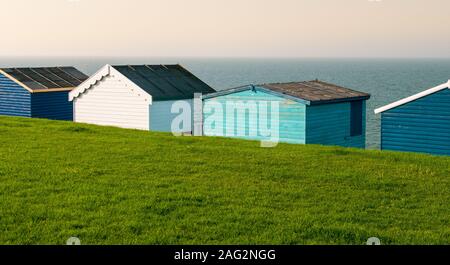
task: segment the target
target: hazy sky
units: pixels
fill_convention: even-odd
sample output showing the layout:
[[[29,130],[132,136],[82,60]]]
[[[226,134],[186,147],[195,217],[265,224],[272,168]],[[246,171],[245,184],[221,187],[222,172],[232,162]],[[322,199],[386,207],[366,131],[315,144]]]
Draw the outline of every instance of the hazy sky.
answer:
[[[0,0],[0,21],[1,25],[0,56],[96,56],[182,56],[249,57],[450,57],[450,0],[444,0],[12,0]]]

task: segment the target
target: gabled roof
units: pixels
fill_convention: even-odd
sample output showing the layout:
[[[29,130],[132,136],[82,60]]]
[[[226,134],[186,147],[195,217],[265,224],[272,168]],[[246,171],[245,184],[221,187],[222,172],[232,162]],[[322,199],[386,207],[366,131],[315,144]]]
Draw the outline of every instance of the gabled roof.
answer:
[[[88,76],[73,67],[36,67],[34,68],[0,68],[0,73],[1,73],[13,81],[17,83],[32,93],[43,92],[69,91],[78,86],[88,78]]]
[[[111,66],[142,89],[152,96],[153,100],[176,100],[193,98],[195,93],[211,93],[216,91],[184,68],[179,65],[126,65],[122,66]]]
[[[308,105],[324,104],[349,101],[366,100],[370,98],[370,94],[360,92],[321,81],[317,80],[312,81],[297,82],[283,83],[276,83],[257,85],[250,85],[222,91],[204,96],[204,98],[210,98],[252,89],[258,89],[277,94],[280,96],[287,97],[291,99],[299,101]]]
[[[387,105],[379,108],[375,109],[375,114],[381,113],[386,111],[397,107],[408,103],[427,96],[443,90],[449,88],[450,90],[450,79],[448,82],[435,87],[424,91],[414,95],[400,100]]]
[[[110,65],[106,65],[98,70],[95,74],[90,77],[76,88],[72,90],[69,94],[69,101],[72,101],[93,87],[104,78],[109,76],[113,76],[117,79],[124,83],[124,84],[129,90],[133,94],[139,97],[144,101],[150,104],[152,103],[152,96],[147,93],[147,92],[143,90],[137,85]]]

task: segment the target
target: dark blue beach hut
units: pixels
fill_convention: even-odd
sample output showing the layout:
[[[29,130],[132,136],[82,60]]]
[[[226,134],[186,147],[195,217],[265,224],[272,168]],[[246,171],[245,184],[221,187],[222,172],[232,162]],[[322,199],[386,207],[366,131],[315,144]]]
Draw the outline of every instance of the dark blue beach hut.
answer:
[[[376,114],[381,113],[381,149],[389,150],[415,152],[419,152],[442,155],[450,155],[450,80],[449,82],[427,90],[417,94],[395,102],[375,110]]]
[[[73,120],[73,110],[72,103],[68,99],[68,93],[87,79],[87,76],[73,67],[42,67],[38,68],[0,68],[0,115],[53,119],[58,120]]]
[[[265,141],[272,141],[263,127],[277,127],[277,141],[290,143],[305,144],[311,144],[334,145],[350,147],[365,148],[366,116],[366,101],[370,98],[369,94],[353,90],[317,80],[312,81],[255,85],[250,85],[209,94],[203,97],[203,133],[208,136],[219,136],[234,137]],[[277,105],[277,118],[272,117],[270,107]],[[267,122],[264,117],[268,117]]]

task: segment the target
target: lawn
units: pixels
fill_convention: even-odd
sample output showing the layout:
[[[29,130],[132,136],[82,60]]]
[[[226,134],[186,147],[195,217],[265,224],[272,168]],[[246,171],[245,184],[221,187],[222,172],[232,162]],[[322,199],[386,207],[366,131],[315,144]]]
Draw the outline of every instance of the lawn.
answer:
[[[369,237],[379,237],[383,244],[450,244],[450,157],[430,156],[421,154],[369,151],[332,147],[281,144],[274,148],[261,148],[259,142],[219,138],[195,137],[175,137],[168,134],[32,119],[0,117],[0,244],[64,244],[69,237],[78,236],[83,244],[364,244]]]

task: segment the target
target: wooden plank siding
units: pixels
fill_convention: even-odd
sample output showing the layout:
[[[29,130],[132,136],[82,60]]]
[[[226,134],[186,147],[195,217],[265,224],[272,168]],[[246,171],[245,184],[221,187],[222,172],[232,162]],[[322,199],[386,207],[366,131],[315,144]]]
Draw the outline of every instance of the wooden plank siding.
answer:
[[[167,101],[154,101],[150,108],[150,131],[172,132],[171,128],[172,126],[172,122],[176,116],[181,115],[176,113],[171,113],[172,105],[178,100],[171,100]],[[191,127],[182,133],[191,133],[193,124],[193,99],[188,99],[186,100],[181,100],[186,102],[189,106],[191,111]]]
[[[450,155],[450,89],[445,89],[438,92],[386,111],[382,113],[381,134],[381,149],[386,150],[417,152],[444,155]]]
[[[74,100],[74,120],[77,122],[111,126],[134,129],[149,130],[149,102],[143,101],[145,100],[132,92],[125,82],[121,81],[113,76],[108,76],[97,82],[92,88],[82,94]]]
[[[68,99],[68,91],[64,92],[57,92],[35,93],[31,94],[31,114],[33,118],[41,118],[57,120],[62,120],[73,121],[73,104]]]
[[[1,74],[0,75],[0,115],[15,116],[27,117],[31,117],[31,93],[21,86],[8,78]]]
[[[334,104],[313,105],[306,108],[306,144],[338,145],[348,147],[365,148],[366,116],[366,105],[365,101],[362,101],[362,134],[358,136],[351,136],[351,102],[338,103]]]
[[[249,122],[249,113],[247,109],[245,117],[237,117],[237,111],[235,111],[234,116],[235,121],[234,128],[228,128],[228,124],[226,118],[226,108],[227,102],[240,102],[245,103],[249,101],[259,102],[262,101],[268,102],[267,107],[269,115],[271,111],[270,106],[270,102],[279,102],[279,137],[280,142],[303,144],[305,143],[305,105],[286,98],[276,96],[259,90],[256,92],[249,90],[239,92],[207,99],[204,100],[204,105],[212,101],[219,103],[222,107],[223,111],[223,136],[249,139],[256,140],[269,140],[269,137],[261,136],[259,128],[259,118],[264,116],[258,111],[256,118],[257,122]],[[204,130],[204,135],[209,136],[213,136],[215,131],[205,127]],[[205,123],[208,118],[213,113],[204,113],[203,122]],[[245,131],[245,136],[237,136],[237,131],[239,130]],[[227,135],[227,131],[234,131],[234,135]],[[241,112],[246,110],[240,109]]]

